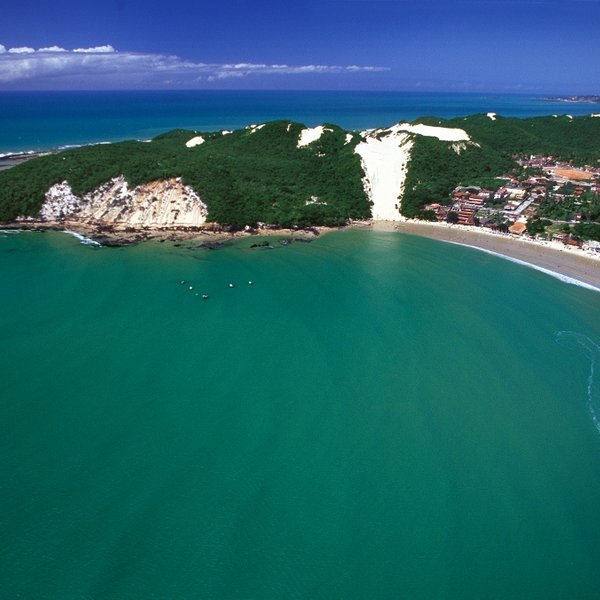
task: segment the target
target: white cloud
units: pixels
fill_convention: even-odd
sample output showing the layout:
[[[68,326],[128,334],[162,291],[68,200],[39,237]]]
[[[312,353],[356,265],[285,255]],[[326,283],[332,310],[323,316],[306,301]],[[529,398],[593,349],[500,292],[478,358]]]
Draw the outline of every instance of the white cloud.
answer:
[[[58,46],[43,47],[38,50],[26,47],[6,49],[0,45],[0,83],[10,84],[21,81],[44,82],[59,80],[64,84],[72,83],[88,85],[101,81],[106,85],[141,85],[158,81],[164,82],[166,76],[181,85],[190,85],[200,81],[213,81],[264,75],[332,74],[388,71],[388,68],[371,66],[309,65],[268,64],[260,63],[207,63],[190,61],[171,55],[129,52],[118,52],[110,45],[68,50]]]
[[[28,54],[35,53],[35,49],[28,47],[17,47],[13,48],[9,48],[8,53],[17,54]]]
[[[86,48],[78,48],[73,50],[74,53],[112,53],[116,52],[114,48],[110,45],[101,46]]]
[[[384,67],[362,66],[353,65],[349,66],[329,65],[312,65],[262,64],[241,63],[237,64],[209,65],[215,68],[216,72],[208,76],[209,81],[221,79],[245,77],[253,74],[268,75],[275,75],[322,74],[357,73],[358,72],[376,72],[387,71],[390,69]]]
[[[42,53],[45,52],[67,52],[67,50],[61,47],[55,45],[55,46],[40,48],[39,47],[38,52]]]

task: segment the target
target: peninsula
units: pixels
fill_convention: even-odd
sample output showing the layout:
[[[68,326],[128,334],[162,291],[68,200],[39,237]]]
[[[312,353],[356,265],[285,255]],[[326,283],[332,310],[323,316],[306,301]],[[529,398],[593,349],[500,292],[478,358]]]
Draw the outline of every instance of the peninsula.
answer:
[[[147,142],[133,141],[95,145],[39,156],[0,172],[0,220],[4,227],[71,229],[110,243],[125,243],[153,237],[172,238],[242,232],[344,226],[353,222],[384,221],[393,224],[411,219],[522,236],[550,246],[577,248],[591,256],[599,256],[600,238],[600,118],[556,116],[515,119],[488,113],[446,120],[428,117],[379,129],[348,131],[330,123],[311,128],[292,121],[274,121],[234,131],[205,132],[177,130],[162,134]]]

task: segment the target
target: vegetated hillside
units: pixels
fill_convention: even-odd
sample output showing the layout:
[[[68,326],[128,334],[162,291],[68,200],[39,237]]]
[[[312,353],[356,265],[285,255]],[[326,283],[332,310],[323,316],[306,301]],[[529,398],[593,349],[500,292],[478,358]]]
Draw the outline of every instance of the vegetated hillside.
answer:
[[[412,218],[428,218],[422,209],[426,204],[436,202],[444,203],[453,189],[460,184],[475,184],[502,174],[514,166],[515,162],[510,156],[484,145],[480,147],[470,143],[464,145],[464,149],[458,151],[454,149],[452,144],[429,137],[418,137],[413,147],[407,175],[401,209],[402,215]]]
[[[345,144],[346,131],[329,124],[319,140],[298,149],[297,144],[303,125],[286,121],[275,121],[258,128],[238,130],[227,135],[176,130],[156,137],[150,143],[129,141],[115,144],[89,146],[35,159],[0,173],[0,220],[13,220],[19,215],[35,216],[42,206],[45,193],[52,185],[67,180],[76,196],[87,193],[116,176],[123,175],[131,187],[154,180],[180,176],[184,184],[192,186],[208,206],[208,221],[236,227],[264,222],[286,226],[339,225],[350,219],[370,218],[370,203],[363,189],[360,159],[354,152],[355,141]],[[204,143],[191,148],[186,147],[186,142],[198,135],[202,136]]]
[[[348,143],[344,129],[328,124],[318,140],[299,149],[298,140],[305,126],[287,121],[274,121],[261,126],[239,130],[226,135],[177,130],[158,136],[149,143],[130,141],[106,145],[90,146],[34,159],[0,173],[0,221],[10,221],[21,215],[36,216],[43,204],[45,192],[53,185],[66,180],[75,194],[80,196],[95,189],[115,177],[123,175],[131,187],[154,180],[181,177],[184,184],[191,186],[208,206],[208,221],[237,228],[262,222],[284,226],[341,225],[352,219],[371,218],[371,204],[362,185],[363,172],[359,156],[354,152],[361,135],[355,132]],[[550,155],[579,164],[596,164],[600,157],[600,118],[563,116],[520,119],[475,115],[468,117],[445,120],[432,117],[420,118],[417,122],[434,126],[465,129],[472,142],[447,142],[415,134],[401,205],[401,212],[407,217],[429,218],[423,207],[430,202],[447,202],[450,191],[458,184],[493,187],[494,178],[516,167],[516,156],[534,154]],[[199,134],[205,142],[189,149],[186,142]]]
[[[538,154],[551,155],[562,160],[573,160],[574,165],[597,164],[600,157],[600,118],[592,117],[545,116],[524,119],[497,117],[495,121],[485,115],[475,115],[468,117],[444,121],[444,126],[461,127],[477,142],[503,153],[512,155],[525,154]]]
[[[578,117],[572,119],[567,116],[518,119],[498,116],[494,120],[485,115],[472,116],[445,120],[432,117],[420,118],[418,122],[435,126],[458,128],[465,130],[475,144],[469,144],[457,154],[450,143],[431,138],[418,137],[413,148],[402,206],[402,214],[411,217],[428,217],[423,211],[424,204],[445,201],[452,189],[458,185],[489,184],[489,179],[503,174],[516,166],[515,158],[520,155],[550,155],[562,160],[572,160],[575,165],[596,165],[600,159],[600,118]]]

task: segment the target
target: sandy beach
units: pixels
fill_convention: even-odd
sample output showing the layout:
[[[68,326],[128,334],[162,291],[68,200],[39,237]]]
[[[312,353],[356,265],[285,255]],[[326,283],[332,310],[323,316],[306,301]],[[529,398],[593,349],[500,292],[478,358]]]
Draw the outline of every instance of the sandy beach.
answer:
[[[594,287],[600,291],[600,252],[595,256],[583,250],[566,246],[559,242],[546,242],[505,234],[495,233],[488,229],[408,220],[394,223],[374,223],[372,228],[382,230],[392,230],[408,234],[421,236],[443,241],[461,244],[500,254],[573,279]]]

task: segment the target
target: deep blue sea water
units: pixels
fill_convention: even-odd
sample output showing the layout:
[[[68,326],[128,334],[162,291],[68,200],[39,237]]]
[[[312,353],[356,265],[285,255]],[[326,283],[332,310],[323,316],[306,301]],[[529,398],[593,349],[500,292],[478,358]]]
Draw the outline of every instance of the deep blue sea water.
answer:
[[[453,117],[478,113],[495,112],[503,116],[522,117],[550,114],[584,115],[600,111],[600,105],[547,102],[542,97],[526,95],[375,92],[253,91],[115,91],[111,92],[0,92],[0,153],[48,149],[67,145],[128,139],[147,139],[176,127],[208,131],[239,128],[254,123],[277,119],[292,119],[310,126],[330,122],[351,129],[387,126],[401,120],[413,120],[422,116]]]

